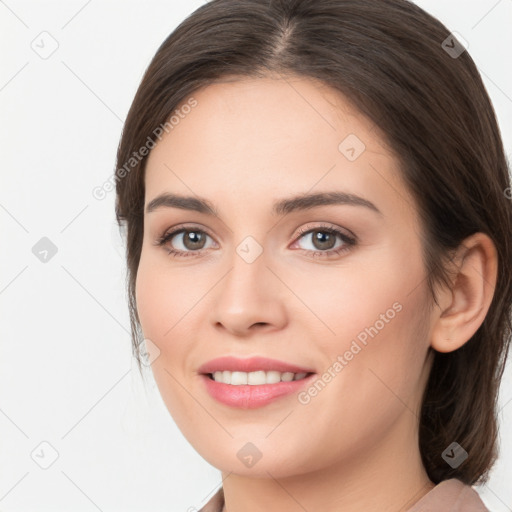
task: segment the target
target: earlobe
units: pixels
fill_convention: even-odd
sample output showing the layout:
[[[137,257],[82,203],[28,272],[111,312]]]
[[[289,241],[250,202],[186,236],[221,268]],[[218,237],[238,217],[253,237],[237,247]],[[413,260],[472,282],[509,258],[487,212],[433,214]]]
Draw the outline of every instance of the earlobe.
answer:
[[[454,276],[451,289],[443,289],[439,294],[439,309],[436,308],[434,322],[431,337],[431,347],[440,352],[451,352],[463,346],[474,334],[483,322],[491,304],[496,283],[498,262],[496,248],[490,237],[482,233],[475,233],[464,240],[458,249],[454,261]]]

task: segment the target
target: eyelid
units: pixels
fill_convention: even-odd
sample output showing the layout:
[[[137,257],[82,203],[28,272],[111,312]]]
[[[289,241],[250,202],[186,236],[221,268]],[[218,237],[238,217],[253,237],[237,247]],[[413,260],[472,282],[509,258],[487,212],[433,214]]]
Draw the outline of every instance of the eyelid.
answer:
[[[314,230],[320,230],[322,229],[340,231],[344,233],[348,237],[356,241],[358,240],[357,236],[350,230],[346,228],[325,222],[321,222],[320,224],[316,224],[313,222],[305,225],[296,230],[292,236],[294,241],[301,236]],[[203,231],[214,240],[216,239],[209,230],[209,229],[201,225],[190,223],[183,223],[166,229],[163,234],[158,237],[158,241],[170,234],[176,234],[182,230],[192,230],[196,229],[199,231]]]
[[[325,251],[319,250],[309,250],[303,249],[306,253],[323,254],[327,257],[333,253],[343,252],[358,244],[358,238],[352,231],[330,223],[322,222],[309,224],[298,229],[295,233],[291,245],[297,244],[299,240],[307,234],[317,231],[322,231],[331,232],[336,237],[341,238],[346,248],[334,249]],[[186,231],[198,231],[204,233],[213,240],[214,245],[218,247],[218,243],[215,238],[206,227],[195,224],[187,223],[183,223],[166,229],[162,235],[158,237],[154,244],[158,246],[164,246],[176,236]],[[168,253],[178,254],[185,256],[200,255],[212,247],[206,249],[202,249],[195,251],[183,251],[179,249],[174,249]]]
[[[216,242],[215,238],[209,230],[209,229],[201,225],[190,223],[182,223],[168,228],[160,235],[158,235],[154,245],[159,245],[159,241],[160,242],[168,236],[171,235],[175,236],[183,231],[189,230],[190,231],[201,231],[205,233]]]
[[[339,232],[348,238],[354,241],[354,242],[358,241],[358,237],[350,230],[346,228],[325,222],[321,222],[320,224],[314,224],[310,225],[308,224],[298,229],[298,230],[293,237],[295,241],[302,236],[312,231],[319,230],[317,231],[326,230],[331,230]]]

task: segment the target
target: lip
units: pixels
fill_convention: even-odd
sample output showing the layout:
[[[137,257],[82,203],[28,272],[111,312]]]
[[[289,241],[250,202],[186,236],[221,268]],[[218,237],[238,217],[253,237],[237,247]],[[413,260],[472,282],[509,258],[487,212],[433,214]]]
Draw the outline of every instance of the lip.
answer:
[[[310,383],[316,374],[313,370],[277,360],[260,357],[253,357],[246,359],[241,359],[228,356],[211,360],[200,367],[198,371],[206,389],[210,396],[222,404],[243,409],[253,409],[264,406],[286,396],[296,393],[302,388]],[[223,370],[232,371],[251,372],[261,370],[310,374],[303,379],[286,382],[281,382],[272,384],[252,385],[234,385],[217,382],[210,378],[210,374]]]
[[[226,356],[211,360],[201,366],[198,370],[199,373],[204,374],[214,373],[216,371],[232,371],[251,372],[260,370],[265,371],[273,371],[299,373],[314,373],[314,369],[302,367],[279,360],[262,357],[254,357],[243,359],[237,358],[230,356]]]
[[[264,406],[278,399],[298,392],[301,388],[310,383],[317,374],[311,374],[303,379],[286,382],[281,382],[273,384],[253,385],[233,385],[216,382],[207,375],[201,375],[200,377],[203,381],[207,391],[212,398],[225,405],[238,408],[247,409],[253,409]]]

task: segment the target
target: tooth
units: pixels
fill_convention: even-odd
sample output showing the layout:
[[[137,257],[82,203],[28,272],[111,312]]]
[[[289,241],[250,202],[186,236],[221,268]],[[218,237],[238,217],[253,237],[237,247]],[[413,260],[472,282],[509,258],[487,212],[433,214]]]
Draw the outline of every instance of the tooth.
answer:
[[[231,384],[234,385],[240,385],[247,384],[247,377],[248,379],[247,373],[243,372],[236,372],[236,371],[231,373]]]
[[[233,372],[226,370],[224,371],[216,371],[212,373],[213,380],[221,383],[235,385],[254,385],[275,384],[281,382],[288,382],[305,378],[308,374],[304,372],[295,374],[291,372],[286,372],[270,371],[266,372],[262,370],[250,372],[243,372],[237,371]]]
[[[266,381],[268,384],[279,383],[281,380],[281,373],[277,371],[270,371],[266,372]]]
[[[264,371],[254,371],[256,372],[252,372],[248,373],[247,382],[250,385],[261,385],[266,383],[266,376]]]

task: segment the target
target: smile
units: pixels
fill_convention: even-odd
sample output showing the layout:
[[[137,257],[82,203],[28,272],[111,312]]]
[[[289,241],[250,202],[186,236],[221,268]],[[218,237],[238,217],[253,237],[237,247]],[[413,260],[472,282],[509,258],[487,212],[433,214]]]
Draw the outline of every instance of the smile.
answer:
[[[262,371],[264,370],[250,372],[234,371],[225,370],[223,371],[217,371],[212,374],[208,374],[213,381],[235,386],[246,385],[257,386],[267,384],[276,384],[280,382],[291,382],[291,381],[304,379],[309,374],[305,372],[296,373],[290,372],[268,371]]]

